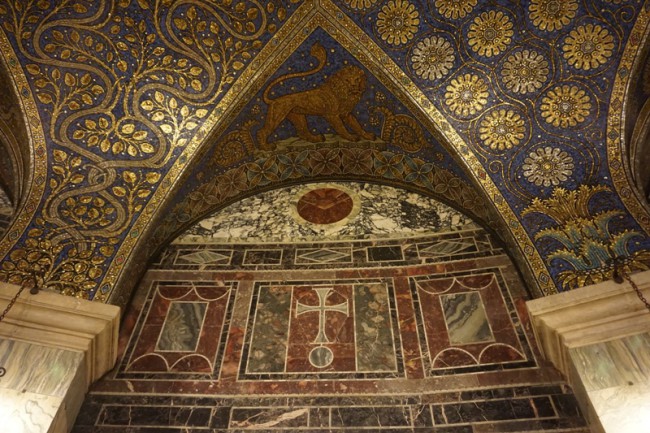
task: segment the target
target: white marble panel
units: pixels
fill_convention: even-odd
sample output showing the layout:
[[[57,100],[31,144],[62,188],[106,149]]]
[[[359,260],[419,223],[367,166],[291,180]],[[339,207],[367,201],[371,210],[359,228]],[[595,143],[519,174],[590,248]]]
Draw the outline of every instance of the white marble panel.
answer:
[[[19,391],[11,389],[2,389],[0,392],[0,431],[10,433],[44,433],[49,431],[52,423],[62,403],[63,398],[28,392]]]
[[[619,386],[629,386],[645,382],[650,382],[650,333],[643,333],[605,342],[580,347],[569,350],[576,369],[580,375],[586,392]]]
[[[605,432],[610,433],[638,433],[650,431],[650,380],[629,386],[619,386],[593,391],[589,393],[590,400]]]
[[[0,338],[0,366],[6,370],[5,376],[0,379],[0,394],[8,390],[14,390],[59,397],[64,397],[83,361],[84,356],[81,352],[59,349],[12,340]]]

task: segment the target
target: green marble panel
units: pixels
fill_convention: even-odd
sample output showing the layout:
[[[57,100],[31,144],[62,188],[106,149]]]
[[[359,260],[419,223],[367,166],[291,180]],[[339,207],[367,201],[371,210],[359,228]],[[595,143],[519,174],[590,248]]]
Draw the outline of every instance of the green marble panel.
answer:
[[[284,288],[260,287],[255,312],[255,316],[248,359],[247,373],[271,373],[284,372],[285,368],[287,345],[289,334],[289,327],[291,300],[292,296],[291,291]]]
[[[393,371],[397,370],[396,352],[392,330],[390,306],[388,290],[385,284],[377,283],[376,284],[358,285],[354,286],[354,299],[357,371],[362,372],[380,372]]]
[[[487,318],[482,300],[479,293],[475,292],[466,292],[462,293],[448,294],[440,297],[448,330],[450,342],[455,345],[485,342],[494,340]]]
[[[196,351],[197,346],[207,306],[206,302],[172,302],[166,316],[163,328],[156,347],[156,351],[192,352]]]

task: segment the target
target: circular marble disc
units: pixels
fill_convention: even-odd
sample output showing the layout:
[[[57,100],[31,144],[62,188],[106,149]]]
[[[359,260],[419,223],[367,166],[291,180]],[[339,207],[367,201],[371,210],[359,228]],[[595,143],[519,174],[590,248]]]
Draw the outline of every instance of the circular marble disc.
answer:
[[[345,192],[335,188],[319,188],[306,193],[298,200],[297,207],[298,214],[305,220],[315,224],[329,224],[337,222],[343,219],[349,215],[353,208],[353,199]]]
[[[328,347],[320,346],[311,350],[309,357],[310,363],[314,366],[318,368],[322,368],[326,367],[331,364],[334,358],[333,353]]]

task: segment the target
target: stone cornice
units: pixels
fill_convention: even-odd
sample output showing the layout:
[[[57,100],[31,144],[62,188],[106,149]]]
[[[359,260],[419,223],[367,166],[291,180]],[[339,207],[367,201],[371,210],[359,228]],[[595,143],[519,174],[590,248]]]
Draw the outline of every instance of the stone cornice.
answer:
[[[570,377],[568,357],[568,349],[598,343],[650,331],[650,314],[628,282],[618,284],[611,280],[602,283],[530,301],[527,304],[538,343],[545,357],[555,365],[561,372]],[[646,298],[650,299],[650,270],[630,276]]]
[[[11,339],[52,347],[82,352],[85,354],[86,372],[86,387],[95,381],[112,368],[117,358],[117,347],[120,311],[116,306],[64,296],[54,293],[43,291],[33,296],[25,289],[0,325],[0,336]],[[0,282],[0,305],[4,308],[17,292],[20,287]]]

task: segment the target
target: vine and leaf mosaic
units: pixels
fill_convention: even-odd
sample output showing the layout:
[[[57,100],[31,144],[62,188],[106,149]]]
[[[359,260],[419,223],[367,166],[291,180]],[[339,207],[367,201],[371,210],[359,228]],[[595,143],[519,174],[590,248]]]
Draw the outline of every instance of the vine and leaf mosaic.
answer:
[[[243,196],[284,184],[338,178],[385,182],[439,197],[486,224],[495,224],[487,200],[501,213],[523,262],[529,262],[536,283],[549,294],[610,278],[614,262],[624,262],[629,271],[648,268],[650,247],[648,210],[631,191],[621,158],[621,124],[625,87],[647,31],[649,12],[641,1],[532,0],[519,3],[478,0],[356,0],[330,1],[132,0],[0,0],[0,47],[18,88],[34,137],[33,174],[25,204],[0,244],[0,279],[17,284],[45,287],[69,295],[107,301],[132,264],[143,259],[130,254],[143,244],[160,245],[192,222]],[[149,223],[162,220],[155,233]]]
[[[22,234],[14,233],[16,245],[5,258],[0,277],[12,283],[50,288],[71,295],[91,297],[124,238],[167,172],[203,121],[253,56],[285,20],[295,2],[212,2],[130,1],[100,2],[80,1],[29,1],[1,2],[0,7],[2,29],[12,45],[15,55],[24,67],[29,85],[38,104],[48,150],[35,167],[36,182],[46,184],[44,197],[30,213],[33,217]]]

